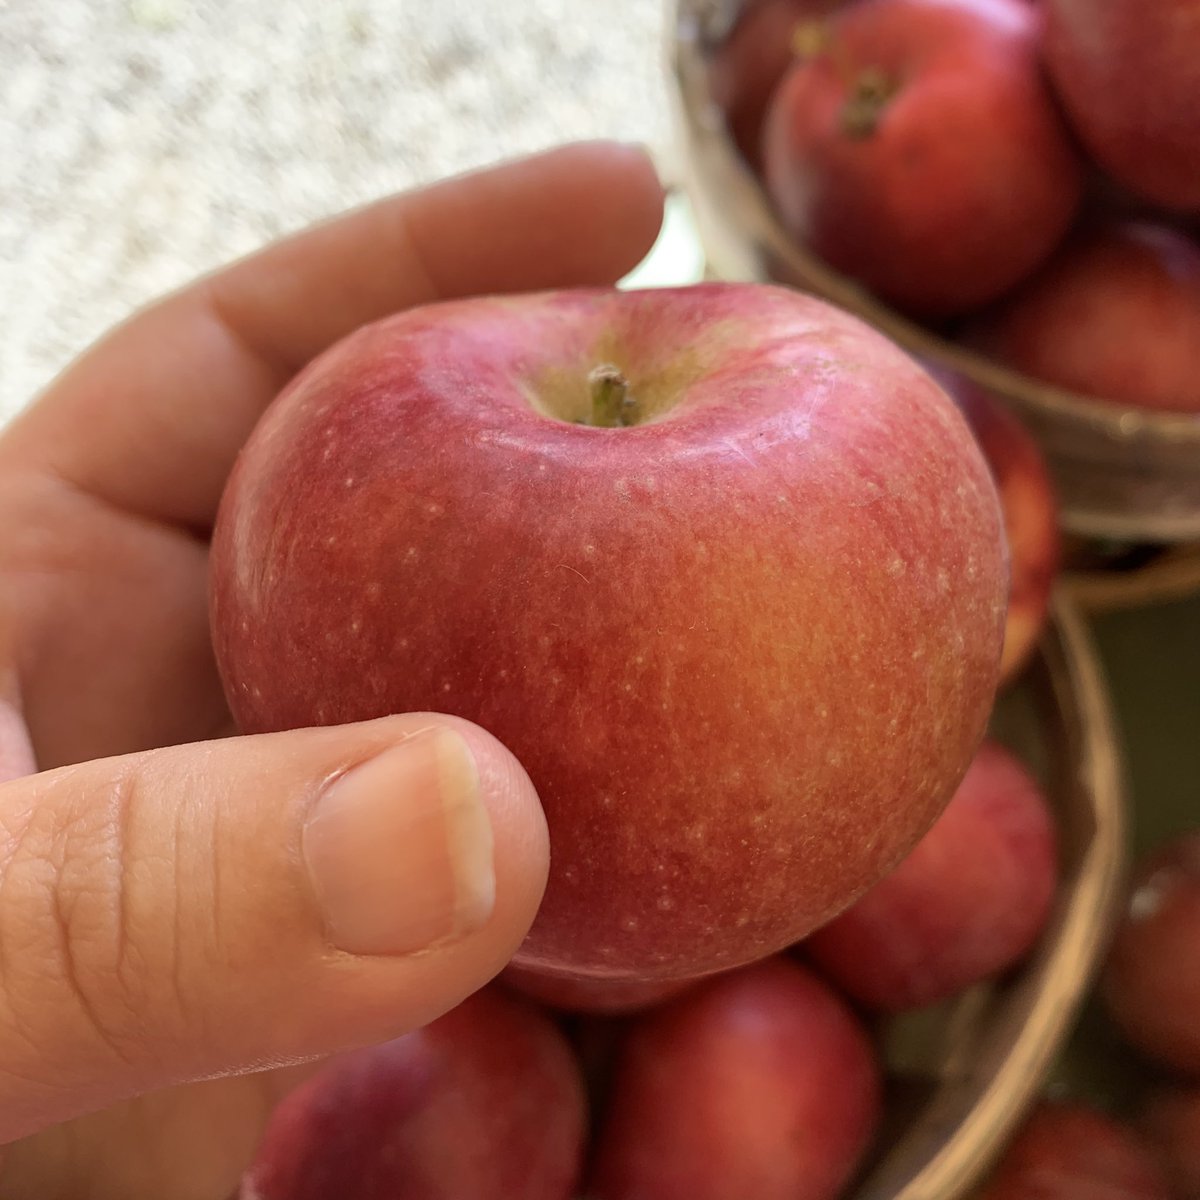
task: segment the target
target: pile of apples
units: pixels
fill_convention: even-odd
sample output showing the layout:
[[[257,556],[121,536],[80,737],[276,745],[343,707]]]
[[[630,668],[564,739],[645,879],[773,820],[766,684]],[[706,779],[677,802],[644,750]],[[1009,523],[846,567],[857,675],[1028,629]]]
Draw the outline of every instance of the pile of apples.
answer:
[[[712,88],[737,148],[759,177],[782,226],[793,239],[903,314],[1037,381],[1127,407],[1183,413],[1200,412],[1200,66],[1200,4],[1189,0],[762,0],[750,3],[712,63]]]

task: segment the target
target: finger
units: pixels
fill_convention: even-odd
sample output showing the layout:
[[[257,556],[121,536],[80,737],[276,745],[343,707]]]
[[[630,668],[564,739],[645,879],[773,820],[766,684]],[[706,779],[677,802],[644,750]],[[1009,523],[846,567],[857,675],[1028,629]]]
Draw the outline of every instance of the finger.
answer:
[[[299,234],[192,286],[133,318],[71,367],[13,429],[6,450],[18,459],[40,459],[76,486],[134,514],[207,529],[234,456],[266,404],[300,365],[358,326],[415,304],[470,294],[613,283],[635,265],[651,246],[662,217],[662,191],[646,153],[631,147],[595,142],[566,148],[389,199]]]
[[[184,1081],[303,1060],[391,1037],[427,1022],[493,977],[511,957],[536,912],[548,870],[546,826],[532,786],[512,756],[483,731],[455,718],[425,715],[177,747],[62,769],[0,786],[0,1142],[142,1092]]]

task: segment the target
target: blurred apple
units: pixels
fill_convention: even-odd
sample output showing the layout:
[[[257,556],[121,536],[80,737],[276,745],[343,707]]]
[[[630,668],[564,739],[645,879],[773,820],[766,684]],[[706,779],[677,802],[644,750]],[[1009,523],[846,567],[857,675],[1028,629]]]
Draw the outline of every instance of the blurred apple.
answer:
[[[1001,670],[1001,684],[1011,682],[1029,661],[1047,623],[1050,599],[1063,557],[1056,493],[1044,456],[1035,438],[1007,408],[974,382],[947,368],[926,364],[932,375],[951,395],[965,415],[983,451],[1000,493],[1010,557],[1010,587]]]
[[[1152,1099],[1141,1121],[1141,1128],[1160,1156],[1175,1187],[1176,1200],[1200,1200],[1200,1085],[1189,1089],[1180,1088],[1162,1092]]]
[[[692,978],[761,958],[790,944],[850,904],[907,852],[948,803],[985,731],[997,683],[1007,591],[1006,552],[995,485],[966,422],[940,389],[898,348],[856,318],[783,287],[715,284],[664,290],[601,290],[463,300],[405,312],[351,336],[308,367],[266,413],[241,454],[223,499],[211,553],[213,639],[231,708],[243,732],[348,722],[404,711],[443,711],[478,722],[511,748],[539,789],[553,848],[548,890],[518,965],[565,977],[642,981]]]
[[[811,56],[791,69],[773,96],[766,122],[764,157],[768,192],[788,232],[836,268],[860,281],[881,298],[917,316],[938,317],[969,311],[995,299],[1033,271],[1066,234],[1082,198],[1082,169],[1040,70],[1041,13],[1023,0],[856,0],[813,28]]]
[[[1156,851],[1139,865],[1125,917],[1114,939],[1104,973],[1102,991],[1110,1011],[1129,1043],[1170,1067],[1200,1075],[1200,829]]]
[[[1200,0],[1042,0],[1046,16],[1046,63],[1054,84],[1082,141],[1095,159],[1121,183],[1158,204],[1179,209],[1200,210],[1200,170],[1197,166],[1197,149],[1200,145]]]
[[[1031,377],[1079,393],[1121,404],[1160,410],[1200,411],[1200,246],[1176,229],[1146,222],[1117,222],[1083,229],[1044,270],[978,321],[966,336],[970,344]]]
[[[607,1114],[595,1148],[593,1174],[586,1193],[591,1200],[797,1200],[833,1200],[861,1161],[875,1127],[880,1106],[880,1081],[871,1043],[853,1015],[823,982],[800,966],[777,959],[724,976],[637,1020],[619,1056]]]
[[[838,6],[840,0],[758,0],[745,6],[729,35],[714,54],[711,64],[710,83],[712,97],[724,114],[733,140],[745,160],[757,170],[761,168],[761,142],[764,119],[772,94],[789,67],[794,63],[793,34],[801,21],[825,14]]]
[[[545,1015],[496,988],[475,995],[429,1026],[390,1043],[342,1056],[286,1098],[275,1112],[241,1191],[242,1200],[503,1200],[571,1200],[581,1168],[587,1122],[580,1070],[564,1037]]]
[[[975,1200],[1173,1200],[1167,1180],[1151,1149],[1131,1128],[1079,1105],[1044,1104],[1035,1111],[1003,1156],[997,1170]]]
[[[1050,911],[1058,879],[1055,826],[1040,787],[1019,760],[997,742],[985,741],[946,811],[904,861],[849,910],[813,934],[802,944],[807,956],[848,995],[870,1009],[895,1012],[935,1003],[1012,967],[1031,949]]]

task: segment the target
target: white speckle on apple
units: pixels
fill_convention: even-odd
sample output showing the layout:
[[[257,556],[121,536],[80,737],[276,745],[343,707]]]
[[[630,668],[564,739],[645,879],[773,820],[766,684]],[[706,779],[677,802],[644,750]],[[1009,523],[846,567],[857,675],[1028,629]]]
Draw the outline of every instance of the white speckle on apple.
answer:
[[[939,568],[936,578],[936,582],[938,590],[944,593],[950,590],[950,582],[948,573],[945,569]]]
[[[737,928],[741,928],[748,924],[750,919],[749,914],[743,913],[736,918],[735,925]]]
[[[498,673],[498,677],[502,680],[507,680],[509,677],[509,673],[507,669],[501,668]]]
[[[444,507],[435,502],[430,502],[426,507],[427,514],[433,516],[440,516],[444,511]]]
[[[355,618],[350,622],[349,629],[350,633],[356,635],[361,632],[362,626],[362,622],[360,618]]]
[[[332,456],[333,450],[332,446],[326,446],[322,453],[322,459],[327,462]]]
[[[828,719],[829,715],[828,707],[824,706],[820,706],[817,711],[817,714],[820,719]]]
[[[249,631],[249,622],[247,619],[243,619],[240,623],[241,632],[245,633]]]
[[[888,565],[888,574],[894,577],[903,574],[905,569],[903,560],[898,556],[892,558]]]
[[[622,929],[631,933],[636,931],[638,927],[638,921],[636,917],[628,916],[622,920],[621,925]]]
[[[596,552],[596,547],[592,544],[585,544],[583,547],[583,553],[587,556],[593,556]]]
[[[843,757],[840,751],[835,749],[831,749],[826,756],[827,763],[832,766],[837,766],[843,761]]]
[[[706,824],[698,823],[687,828],[685,835],[690,841],[697,842],[703,841],[707,832]]]
[[[601,806],[605,808],[611,808],[613,805],[613,797],[609,794],[605,794],[601,796],[600,801]]]
[[[666,912],[673,910],[675,906],[675,902],[671,896],[665,892],[657,899],[657,907],[659,911]]]
[[[443,693],[447,693],[451,691],[451,684],[448,680],[442,684],[441,689]]]
[[[416,546],[411,546],[407,548],[405,555],[405,561],[410,562],[416,560],[419,556],[419,552]]]
[[[382,585],[378,582],[370,582],[365,589],[366,596],[370,599],[376,599],[381,595],[382,589]]]
[[[627,682],[623,685],[623,689],[626,693],[630,693],[633,689],[633,685]]]
[[[347,475],[343,481],[343,486],[348,489],[352,488],[356,481],[354,475]]]
[[[620,477],[615,480],[613,486],[616,493],[623,499],[627,499],[629,495],[629,483],[626,478]]]
[[[399,639],[398,643],[397,643],[400,649],[407,649],[410,643],[409,643],[409,638],[406,637]]]
[[[563,875],[566,882],[573,883],[577,881],[578,873],[574,867],[569,867],[564,870]]]
[[[337,539],[336,535],[329,535],[324,540],[325,547],[331,547],[337,543]]]
[[[256,686],[253,689],[253,696],[257,699],[262,699],[262,693],[260,688]]]

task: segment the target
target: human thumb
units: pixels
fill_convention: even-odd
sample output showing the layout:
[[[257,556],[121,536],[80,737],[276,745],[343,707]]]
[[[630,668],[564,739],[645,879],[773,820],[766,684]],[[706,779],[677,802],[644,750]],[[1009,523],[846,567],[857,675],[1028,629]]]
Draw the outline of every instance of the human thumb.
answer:
[[[393,1037],[434,1019],[495,975],[511,957],[535,916],[549,868],[546,825],[532,785],[512,755],[477,726],[444,715],[414,714],[360,724],[215,741],[84,763],[0,784],[0,1143],[163,1085],[309,1059]]]

